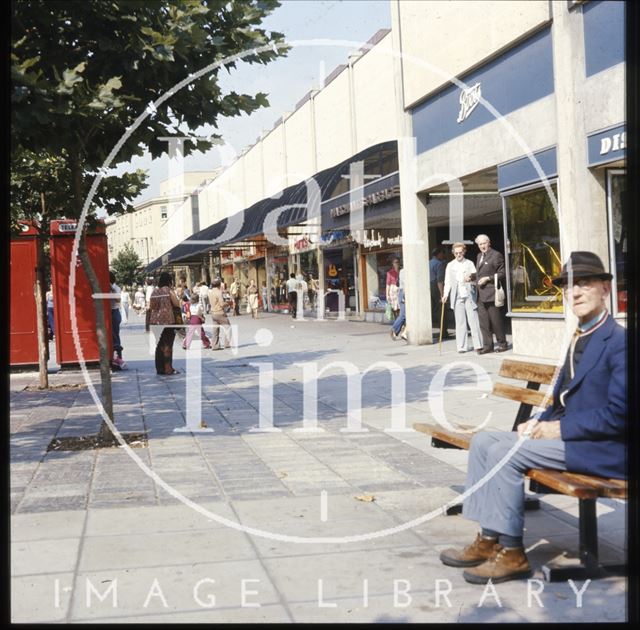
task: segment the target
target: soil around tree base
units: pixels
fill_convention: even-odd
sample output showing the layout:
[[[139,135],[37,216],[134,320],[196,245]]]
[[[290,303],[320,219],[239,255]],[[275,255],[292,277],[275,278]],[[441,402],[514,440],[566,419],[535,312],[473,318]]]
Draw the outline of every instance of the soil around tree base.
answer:
[[[75,391],[87,388],[87,384],[84,383],[80,384],[51,384],[46,388],[42,388],[38,385],[31,385],[27,386],[22,390],[27,392],[37,391],[41,392],[50,390],[61,391]]]
[[[121,447],[120,443],[113,435],[109,435],[107,439],[101,439],[99,435],[91,435],[87,436],[72,436],[56,438],[52,439],[47,448],[47,451],[79,451]],[[146,448],[148,444],[146,433],[121,433],[123,440],[132,448]]]

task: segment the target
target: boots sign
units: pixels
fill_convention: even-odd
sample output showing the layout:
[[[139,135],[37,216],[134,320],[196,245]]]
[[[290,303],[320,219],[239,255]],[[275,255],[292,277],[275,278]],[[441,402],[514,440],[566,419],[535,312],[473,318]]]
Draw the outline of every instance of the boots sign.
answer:
[[[461,123],[466,120],[478,104],[482,96],[481,89],[481,83],[477,82],[476,84],[466,89],[461,90],[459,100],[460,104],[460,108],[457,120],[457,123]]]

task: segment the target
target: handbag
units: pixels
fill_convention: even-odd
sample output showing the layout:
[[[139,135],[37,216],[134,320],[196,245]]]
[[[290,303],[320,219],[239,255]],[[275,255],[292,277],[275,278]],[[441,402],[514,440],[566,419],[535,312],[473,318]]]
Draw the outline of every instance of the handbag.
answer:
[[[387,303],[385,309],[385,319],[388,321],[392,321],[395,319],[393,314],[393,310],[390,303]]]
[[[505,293],[504,288],[501,287],[498,282],[497,272],[494,276],[495,294],[494,302],[496,307],[502,307],[505,303]]]

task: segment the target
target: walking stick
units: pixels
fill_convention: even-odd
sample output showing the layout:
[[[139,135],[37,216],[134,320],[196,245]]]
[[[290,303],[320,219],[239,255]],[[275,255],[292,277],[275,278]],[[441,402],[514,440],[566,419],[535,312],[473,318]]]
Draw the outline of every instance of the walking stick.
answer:
[[[439,354],[441,355],[442,352],[441,347],[442,339],[443,335],[444,313],[445,302],[441,302],[441,313],[440,324],[439,345]]]

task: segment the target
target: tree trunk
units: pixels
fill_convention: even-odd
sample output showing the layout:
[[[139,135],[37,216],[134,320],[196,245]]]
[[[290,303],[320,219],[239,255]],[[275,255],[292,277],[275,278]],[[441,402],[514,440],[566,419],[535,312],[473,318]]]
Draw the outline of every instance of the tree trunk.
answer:
[[[99,351],[99,359],[102,400],[105,412],[111,421],[114,422],[112,393],[111,370],[111,359],[108,355],[108,343],[103,300],[94,300],[94,305],[96,320],[96,332]],[[92,290],[93,294],[102,293],[103,289],[93,268],[86,247],[86,233],[84,229],[79,241],[78,253]],[[71,155],[70,162],[72,174],[75,210],[78,219],[81,215],[84,201],[82,187],[82,168],[77,156]],[[109,439],[112,433],[106,423],[102,421],[99,433],[101,439]]]
[[[105,411],[109,418],[114,422],[113,408],[111,374],[111,359],[108,355],[108,340],[106,332],[106,325],[103,300],[94,300],[94,305],[96,320],[96,330],[99,352],[99,360],[102,396],[102,400]],[[86,247],[86,233],[83,233],[79,243],[78,253],[92,290],[94,294],[103,292],[91,263]],[[103,421],[100,428],[100,439],[108,439],[112,434],[107,424]]]
[[[47,363],[48,355],[48,340],[45,328],[45,322],[46,314],[43,307],[44,295],[43,288],[44,278],[43,259],[42,244],[41,239],[37,236],[37,256],[36,277],[34,290],[35,294],[37,319],[38,354],[39,356],[39,389],[45,389],[49,388]]]

